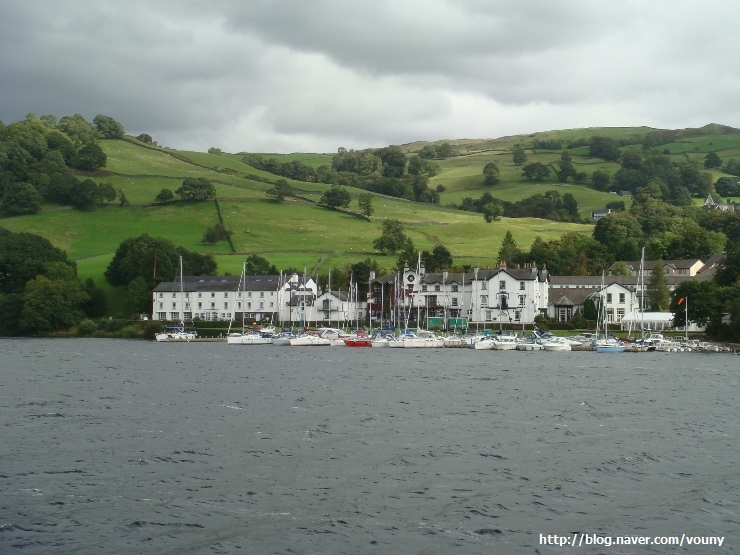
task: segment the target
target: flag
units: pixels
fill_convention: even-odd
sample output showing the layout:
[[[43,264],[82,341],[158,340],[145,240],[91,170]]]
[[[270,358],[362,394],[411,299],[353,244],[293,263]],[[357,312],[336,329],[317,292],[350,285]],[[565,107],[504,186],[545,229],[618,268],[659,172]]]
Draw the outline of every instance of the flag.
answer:
[[[686,298],[687,297],[683,297],[679,299],[677,303],[677,306],[680,306],[685,302]]]

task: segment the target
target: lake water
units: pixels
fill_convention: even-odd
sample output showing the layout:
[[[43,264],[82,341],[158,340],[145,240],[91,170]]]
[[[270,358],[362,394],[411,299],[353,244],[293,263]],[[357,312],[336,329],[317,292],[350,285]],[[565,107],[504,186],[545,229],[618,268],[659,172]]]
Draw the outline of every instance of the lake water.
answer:
[[[593,353],[532,353],[439,349],[420,350],[231,346],[221,343],[162,344],[138,341],[79,339],[57,340],[0,339],[0,553],[159,553],[434,554],[563,553],[565,548],[540,545],[539,535],[575,533],[658,536],[725,536],[723,547],[579,547],[577,553],[736,553],[740,551],[740,357],[724,354],[657,353],[604,355]]]

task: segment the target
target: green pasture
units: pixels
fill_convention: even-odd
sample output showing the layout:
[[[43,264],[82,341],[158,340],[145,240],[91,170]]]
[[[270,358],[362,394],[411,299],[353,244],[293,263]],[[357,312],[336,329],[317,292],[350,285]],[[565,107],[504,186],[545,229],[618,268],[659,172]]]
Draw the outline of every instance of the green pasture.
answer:
[[[374,256],[372,241],[381,234],[381,220],[370,221],[312,205],[295,203],[278,204],[267,201],[246,203],[222,202],[222,213],[227,226],[233,232],[232,239],[238,252],[261,252],[277,250],[355,254],[361,257]],[[582,231],[590,234],[591,226],[530,219],[509,219],[487,224],[480,215],[461,211],[440,211],[414,204],[408,218],[401,218],[407,224],[407,233],[419,248],[428,249],[441,242],[455,255],[475,256],[478,251],[487,253],[495,246],[496,253],[506,232],[510,229],[521,246],[526,247],[539,235],[547,239],[558,237],[567,231]],[[393,212],[387,211],[388,217],[394,217]],[[435,213],[444,217],[433,219]]]
[[[219,222],[214,202],[205,202],[141,208],[137,207],[122,208],[115,206],[88,211],[70,210],[43,212],[33,215],[6,218],[2,220],[3,227],[16,232],[24,231],[44,236],[56,246],[66,251],[71,259],[113,253],[124,239],[147,233],[153,236],[161,236],[189,249],[207,252],[228,252],[229,248],[225,241],[211,247],[202,244],[202,236],[207,228]]]
[[[447,159],[440,163],[442,171],[429,181],[432,189],[441,184],[445,187],[445,191],[439,195],[442,206],[452,203],[459,205],[464,197],[478,198],[486,191],[490,192],[494,197],[513,202],[550,190],[556,190],[563,194],[567,192],[573,194],[579,206],[579,210],[585,218],[593,211],[604,207],[607,202],[614,200],[614,195],[594,190],[581,185],[557,183],[556,175],[553,170],[547,183],[536,183],[522,178],[522,167],[513,165],[510,154],[497,154],[487,153]],[[592,173],[597,170],[604,170],[613,175],[618,169],[619,165],[601,160],[574,156],[572,162],[577,171]],[[489,162],[495,162],[501,173],[500,183],[492,187],[484,187],[483,182],[483,167]],[[539,162],[547,165],[554,164],[560,159],[560,154],[549,151],[529,155],[528,163]]]

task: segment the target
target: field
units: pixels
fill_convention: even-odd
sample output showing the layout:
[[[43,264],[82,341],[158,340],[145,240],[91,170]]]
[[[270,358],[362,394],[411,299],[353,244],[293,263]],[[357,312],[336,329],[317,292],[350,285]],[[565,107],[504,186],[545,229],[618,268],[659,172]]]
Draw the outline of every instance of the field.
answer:
[[[186,248],[215,254],[220,273],[238,274],[246,255],[258,253],[280,269],[291,267],[317,274],[368,258],[377,259],[381,268],[392,270],[396,258],[373,252],[372,241],[379,236],[383,219],[396,218],[402,221],[417,247],[430,250],[437,243],[445,244],[458,262],[493,267],[504,234],[509,229],[520,247],[527,248],[538,235],[549,240],[570,231],[590,233],[593,226],[524,218],[485,223],[481,215],[447,207],[468,197],[477,198],[487,191],[497,198],[511,202],[550,190],[573,193],[583,218],[618,197],[582,185],[557,183],[554,176],[542,183],[527,182],[521,175],[521,167],[512,164],[510,149],[519,144],[526,149],[530,161],[553,165],[559,160],[560,151],[532,150],[532,140],[549,138],[567,141],[598,134],[620,139],[645,135],[649,128],[567,129],[563,130],[489,140],[464,140],[450,141],[463,155],[439,161],[441,172],[430,180],[431,187],[444,186],[440,205],[423,204],[374,194],[374,213],[369,221],[358,216],[325,209],[315,204],[329,185],[289,181],[306,200],[289,199],[282,205],[268,200],[265,193],[279,177],[244,164],[240,154],[213,154],[174,150],[145,145],[133,139],[100,141],[109,158],[105,174],[93,177],[98,182],[111,182],[116,190],[123,190],[132,205],[122,209],[118,203],[88,211],[50,207],[36,215],[4,218],[0,225],[14,231],[27,231],[45,236],[77,262],[79,276],[92,279],[111,293],[111,316],[125,309],[125,292],[106,285],[102,276],[121,240],[144,233],[165,237]],[[153,202],[163,187],[175,191],[186,177],[205,177],[214,182],[224,223],[231,232],[235,253],[226,240],[210,247],[202,243],[203,231],[219,222],[216,202],[192,203],[174,202],[164,207]],[[740,134],[712,134],[682,137],[657,149],[679,162],[690,160],[702,162],[706,152],[716,151],[723,160],[740,157]],[[619,165],[588,157],[587,147],[570,150],[576,170],[590,173],[599,168],[614,175]],[[332,163],[330,154],[265,154],[265,158],[275,157],[284,162],[297,160],[315,167]],[[493,187],[483,187],[482,168],[493,160],[501,170],[501,182]],[[353,198],[350,210],[356,210],[360,189],[348,188]],[[417,152],[425,143],[402,145],[407,152]],[[718,170],[711,171],[715,180],[725,174]]]

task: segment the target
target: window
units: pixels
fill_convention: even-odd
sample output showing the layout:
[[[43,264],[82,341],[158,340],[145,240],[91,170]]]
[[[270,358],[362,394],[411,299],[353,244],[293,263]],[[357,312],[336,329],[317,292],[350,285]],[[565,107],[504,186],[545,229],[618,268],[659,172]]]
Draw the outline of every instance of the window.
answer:
[[[259,309],[262,310],[264,309],[264,302],[260,302],[259,305]]]
[[[274,307],[274,302],[270,302],[269,305],[270,307]]]
[[[211,302],[210,304],[211,304],[210,308],[212,309],[210,310],[215,310],[215,302]]]
[[[614,322],[614,309],[607,309],[607,321],[610,322]]]
[[[240,298],[242,297],[242,292],[240,291],[237,292],[237,297]]]
[[[500,291],[505,291],[506,289],[506,282],[504,281],[500,281]]]
[[[452,286],[451,284],[451,291],[454,292],[458,292],[459,288],[457,284],[453,284]]]
[[[625,309],[617,309],[617,322],[621,322],[625,315]]]
[[[177,307],[177,304],[178,303],[174,302],[172,304],[172,308],[174,311]]]
[[[330,310],[330,300],[326,299],[327,300],[323,300],[323,310]]]
[[[159,298],[163,298],[163,293],[159,293]]]
[[[434,291],[437,292],[441,291],[441,286],[437,284],[436,286],[435,284]]]
[[[242,308],[242,303],[240,302],[237,303],[237,307],[240,311]]]
[[[185,298],[189,299],[189,292],[185,292]]]
[[[170,319],[173,320],[178,320],[180,319],[179,312],[171,312],[170,315]]]
[[[211,294],[211,298],[215,298],[215,294],[213,291]]]
[[[612,303],[612,294],[608,292],[606,296],[607,298],[606,302],[608,303]]]
[[[422,292],[426,292],[427,290],[427,285],[422,285]]]
[[[202,294],[200,291],[198,294],[198,298],[202,298]]]
[[[184,319],[187,320],[192,320],[192,313],[190,312],[184,312]]]
[[[520,281],[520,290],[525,290],[525,283],[524,281]]]
[[[519,295],[519,306],[524,306],[525,302],[526,295]]]
[[[486,295],[481,295],[480,299],[481,303],[481,306],[486,307],[488,304],[488,296]]]
[[[172,294],[172,298],[176,298],[176,294],[174,291]]]
[[[491,321],[492,317],[492,311],[486,311],[485,313],[485,317],[486,321]]]
[[[190,303],[188,302],[185,303],[185,307],[186,309],[190,308]]]
[[[252,292],[248,292],[247,296],[248,294],[248,298],[249,297],[251,298],[252,296]]]
[[[437,306],[437,296],[435,295],[431,295],[426,297],[426,302],[427,306]]]
[[[260,298],[264,298],[264,292],[260,292]]]
[[[272,290],[270,293],[271,298],[273,295],[274,297],[274,293]]]
[[[166,312],[158,312],[157,315],[157,319],[162,320],[166,320]]]
[[[457,307],[458,305],[458,299],[457,297],[453,297],[452,300],[452,305],[453,307]]]
[[[619,302],[620,304],[624,304],[625,302],[625,294],[623,293],[619,293]]]
[[[159,304],[159,308],[162,309],[163,309],[163,304],[165,303],[161,302]]]
[[[223,296],[224,298],[228,298],[228,292],[224,292]]]
[[[516,310],[518,311],[515,311],[514,319],[517,321],[520,321],[521,315],[520,311]]]
[[[198,302],[198,309],[202,309],[202,304],[203,304],[202,302]]]
[[[487,290],[487,282],[483,281],[481,285],[481,290]]]
[[[250,309],[251,309],[252,305],[252,303],[250,302],[247,303],[247,308]]]
[[[224,302],[223,304],[224,310],[228,310],[229,306],[229,303],[228,302]]]

